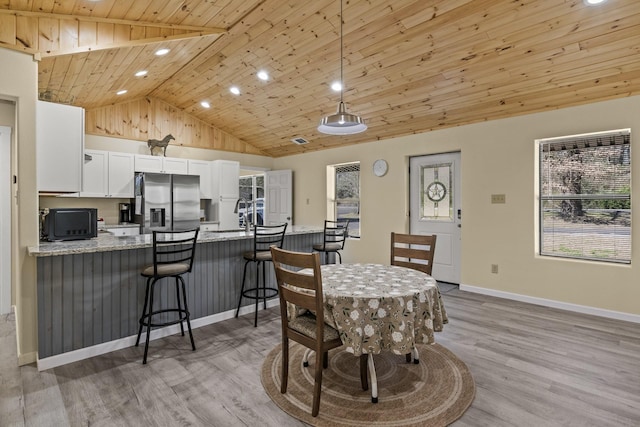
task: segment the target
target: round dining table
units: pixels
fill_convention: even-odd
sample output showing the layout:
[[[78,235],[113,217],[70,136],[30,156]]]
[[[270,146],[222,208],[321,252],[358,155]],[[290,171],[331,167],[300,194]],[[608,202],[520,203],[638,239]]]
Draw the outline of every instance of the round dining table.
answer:
[[[371,399],[374,404],[378,402],[377,378],[373,355],[385,351],[406,355],[413,353],[414,363],[419,363],[419,355],[416,343],[430,344],[434,342],[434,332],[440,332],[448,320],[436,280],[431,276],[423,272],[403,267],[377,264],[331,264],[321,266],[323,297],[325,304],[324,317],[326,322],[338,330],[346,351],[361,357],[366,357],[371,384]]]
[[[430,344],[434,342],[434,332],[440,332],[448,320],[436,280],[431,276],[422,272],[403,267],[377,264],[330,264],[321,266],[323,293],[325,304],[325,320],[337,329],[346,347],[346,351],[358,356],[365,354],[377,354],[383,351],[390,351],[396,354],[408,354],[415,348],[415,344]]]
[[[324,321],[338,331],[347,352],[367,358],[368,369],[371,381],[371,398],[374,403],[378,401],[377,382],[373,355],[386,350],[401,355],[413,354],[415,364],[420,362],[416,344],[434,344],[434,332],[442,331],[448,319],[436,280],[426,273],[404,267],[378,264],[357,263],[355,264],[330,264],[321,266],[324,307]],[[287,304],[288,316],[293,317],[302,314],[299,307]],[[311,350],[307,350],[303,360],[307,361]]]

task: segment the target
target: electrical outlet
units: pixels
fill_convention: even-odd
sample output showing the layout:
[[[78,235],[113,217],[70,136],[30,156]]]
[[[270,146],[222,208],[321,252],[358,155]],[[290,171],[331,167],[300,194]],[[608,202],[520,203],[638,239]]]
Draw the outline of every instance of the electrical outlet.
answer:
[[[491,273],[496,274],[498,274],[498,264],[492,264],[491,267]]]
[[[491,197],[491,203],[494,204],[505,204],[506,202],[506,195],[504,194],[492,194]]]

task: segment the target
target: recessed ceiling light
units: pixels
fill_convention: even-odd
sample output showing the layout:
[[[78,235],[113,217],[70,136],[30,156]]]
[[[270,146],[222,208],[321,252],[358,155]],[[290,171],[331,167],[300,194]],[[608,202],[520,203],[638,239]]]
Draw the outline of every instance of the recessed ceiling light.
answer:
[[[202,107],[207,108],[207,109],[210,108],[210,103],[206,101],[203,101],[200,103]]]
[[[237,86],[233,86],[229,89],[231,93],[235,95],[239,95],[240,94],[240,90]]]
[[[269,79],[269,76],[267,72],[263,70],[259,70],[261,71],[258,71],[257,76],[259,79],[265,81]]]
[[[171,50],[167,48],[163,48],[158,50],[155,52],[155,55],[160,56],[166,55]]]
[[[118,95],[122,95],[127,93],[127,90],[121,90],[115,93]]]
[[[336,81],[331,84],[331,89],[337,92],[340,92],[342,89],[342,85],[340,81]]]
[[[141,70],[135,73],[136,78],[137,77],[141,77],[144,76],[148,73],[147,70]]]
[[[584,4],[589,5],[587,6],[597,5],[606,2],[606,0],[583,0]]]

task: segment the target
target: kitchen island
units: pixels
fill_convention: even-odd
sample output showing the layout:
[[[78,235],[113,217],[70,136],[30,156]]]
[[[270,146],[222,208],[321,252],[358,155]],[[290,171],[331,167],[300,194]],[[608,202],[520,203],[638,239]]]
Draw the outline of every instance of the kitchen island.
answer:
[[[138,331],[138,322],[144,302],[145,280],[140,274],[144,266],[152,263],[152,236],[148,234],[133,236],[114,236],[108,233],[100,233],[98,237],[90,240],[58,242],[43,242],[28,249],[30,255],[37,257],[38,343],[38,368],[45,369],[133,345]],[[225,232],[205,232],[199,234],[193,271],[185,276],[190,314],[194,328],[233,317],[238,300],[244,265],[243,252],[253,250],[253,233],[243,231]],[[294,226],[286,233],[283,247],[290,250],[310,252],[313,244],[322,242],[323,227]],[[152,331],[152,339],[179,332],[179,325]],[[163,286],[160,298],[163,304],[175,300],[175,292]],[[244,300],[241,315],[253,311],[255,301]],[[272,267],[267,276],[267,286],[276,286]],[[249,268],[247,280],[255,284],[255,268]],[[277,304],[277,296],[270,303]]]

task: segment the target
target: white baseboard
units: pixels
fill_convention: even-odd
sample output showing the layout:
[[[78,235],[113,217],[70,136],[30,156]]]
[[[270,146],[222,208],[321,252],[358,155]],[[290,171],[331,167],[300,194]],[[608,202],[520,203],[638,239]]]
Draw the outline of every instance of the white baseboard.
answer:
[[[19,322],[20,320],[20,316],[18,310],[18,306],[12,304],[12,310],[14,314],[15,321],[16,341],[16,345],[18,361],[18,366],[23,366],[37,361],[37,352],[21,353],[20,338],[20,326]]]
[[[636,323],[640,323],[640,315],[586,306],[547,299],[502,291],[492,289],[460,284],[459,289],[464,291],[481,294],[533,304],[575,312],[603,317],[608,318]]]
[[[138,334],[104,343],[60,354],[37,360],[38,371],[42,371],[89,358],[125,348],[134,346]],[[192,329],[194,329],[229,319],[234,318],[236,309],[227,311],[204,317],[191,320]],[[180,325],[176,324],[167,327],[154,329],[152,331],[151,341],[179,333],[180,331]],[[241,307],[239,315],[249,314],[255,312],[255,304]],[[279,305],[279,299],[275,298],[267,301],[267,307],[270,308]],[[141,344],[146,338],[146,331],[141,334]]]

